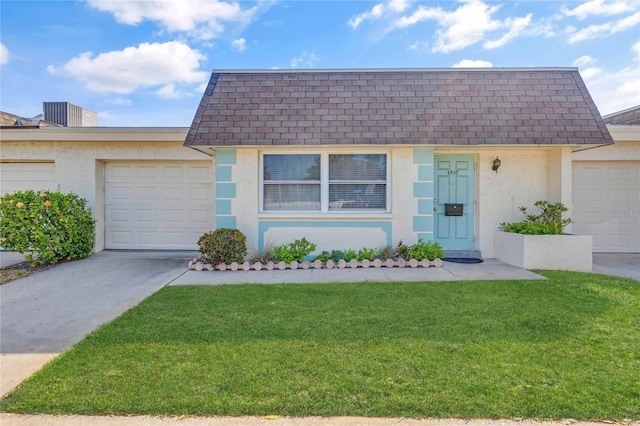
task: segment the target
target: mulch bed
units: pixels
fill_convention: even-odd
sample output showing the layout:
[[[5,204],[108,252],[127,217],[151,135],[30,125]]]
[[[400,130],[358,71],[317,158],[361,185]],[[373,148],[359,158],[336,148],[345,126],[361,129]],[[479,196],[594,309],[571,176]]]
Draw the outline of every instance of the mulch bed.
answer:
[[[55,265],[48,263],[32,267],[28,261],[23,262],[0,269],[0,285],[6,284],[19,278],[22,278],[49,268]]]

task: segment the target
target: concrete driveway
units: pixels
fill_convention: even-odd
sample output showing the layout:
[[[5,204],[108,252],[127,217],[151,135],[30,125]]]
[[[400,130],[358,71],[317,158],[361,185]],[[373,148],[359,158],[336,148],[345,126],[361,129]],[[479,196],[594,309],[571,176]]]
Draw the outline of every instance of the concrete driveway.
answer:
[[[196,252],[120,252],[110,251],[95,254],[82,260],[61,264],[33,275],[0,286],[0,368],[2,379],[0,383],[0,396],[5,394],[54,356],[81,340],[87,334],[102,324],[110,321],[175,279],[187,270],[188,261],[196,256]]]
[[[593,273],[630,278],[640,281],[640,253],[593,253]]]

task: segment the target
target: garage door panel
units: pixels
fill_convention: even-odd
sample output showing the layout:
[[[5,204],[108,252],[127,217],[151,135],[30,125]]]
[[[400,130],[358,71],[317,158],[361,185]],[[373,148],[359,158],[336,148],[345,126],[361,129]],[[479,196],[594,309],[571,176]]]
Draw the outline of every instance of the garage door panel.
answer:
[[[190,180],[195,180],[199,179],[201,183],[202,182],[210,182],[212,177],[211,174],[211,169],[208,167],[190,167],[188,170],[188,176]]]
[[[212,165],[208,162],[140,162],[136,163],[107,163],[105,174],[105,212],[106,248],[129,249],[197,249],[197,240],[204,233],[214,228],[215,221]],[[195,182],[192,176],[196,176]]]
[[[600,182],[603,178],[603,171],[601,167],[587,166],[578,171],[577,175],[579,179],[583,180],[594,181]]]
[[[634,199],[631,189],[611,189],[609,193],[609,201],[614,202],[624,203],[625,204]]]
[[[574,221],[573,232],[583,234],[594,235],[594,252],[640,252],[640,161],[601,161],[597,162],[574,162],[573,197],[573,208],[572,217]]]
[[[628,181],[632,178],[632,174],[629,167],[612,167],[609,172],[609,180],[616,181]]]

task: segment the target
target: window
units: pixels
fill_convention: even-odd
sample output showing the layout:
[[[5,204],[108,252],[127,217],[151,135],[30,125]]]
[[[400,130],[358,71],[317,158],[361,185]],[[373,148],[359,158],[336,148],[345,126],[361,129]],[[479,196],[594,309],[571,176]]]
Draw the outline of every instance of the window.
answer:
[[[264,210],[320,210],[321,205],[320,154],[308,155],[297,154],[295,155],[265,155],[263,159],[264,205]]]
[[[387,211],[387,154],[264,154],[263,159],[262,181],[263,185],[263,211]]]

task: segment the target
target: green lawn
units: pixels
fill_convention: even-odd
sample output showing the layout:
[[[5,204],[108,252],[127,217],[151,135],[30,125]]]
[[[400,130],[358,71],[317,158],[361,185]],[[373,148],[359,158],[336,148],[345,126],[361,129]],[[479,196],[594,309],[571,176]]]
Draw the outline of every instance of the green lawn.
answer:
[[[576,273],[544,272],[548,281],[526,281],[262,285],[166,287],[113,322],[101,328],[40,371],[0,403],[1,411],[36,413],[107,414],[358,416],[489,418],[503,417],[640,419],[640,283],[628,279]]]

